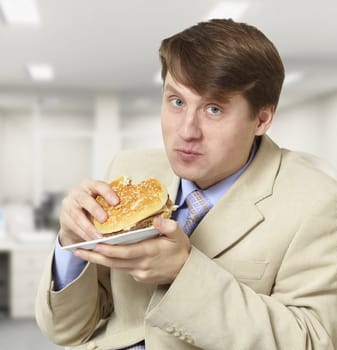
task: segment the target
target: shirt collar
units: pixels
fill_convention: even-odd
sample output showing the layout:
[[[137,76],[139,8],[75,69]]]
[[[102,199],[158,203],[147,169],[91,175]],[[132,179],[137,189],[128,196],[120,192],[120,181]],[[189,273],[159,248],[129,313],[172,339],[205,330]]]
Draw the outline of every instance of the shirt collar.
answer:
[[[244,172],[248,167],[252,161],[258,149],[258,145],[256,140],[253,145],[251,153],[249,158],[245,165],[236,172],[230,176],[224,179],[212,186],[205,190],[202,190],[203,193],[210,202],[214,206],[219,199],[226,193],[235,182]],[[200,190],[194,183],[186,179],[182,178],[180,185],[176,203],[179,207],[183,204],[186,198],[192,191],[196,190]]]

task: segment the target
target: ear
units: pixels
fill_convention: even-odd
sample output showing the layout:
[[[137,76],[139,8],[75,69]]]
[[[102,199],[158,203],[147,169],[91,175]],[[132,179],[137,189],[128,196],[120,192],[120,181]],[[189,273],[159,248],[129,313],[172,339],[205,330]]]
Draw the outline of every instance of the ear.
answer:
[[[266,106],[261,108],[258,113],[257,116],[257,123],[255,133],[256,136],[260,136],[265,134],[271,125],[273,118],[275,110],[275,107],[272,105],[268,106]]]

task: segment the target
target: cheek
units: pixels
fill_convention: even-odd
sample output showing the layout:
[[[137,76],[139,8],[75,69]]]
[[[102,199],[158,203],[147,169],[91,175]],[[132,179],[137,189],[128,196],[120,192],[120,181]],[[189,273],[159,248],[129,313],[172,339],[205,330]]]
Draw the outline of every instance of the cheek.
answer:
[[[168,137],[172,136],[176,133],[177,127],[175,120],[175,119],[166,114],[162,113],[161,118],[161,123],[162,133],[164,137]]]
[[[204,143],[206,147],[210,148],[214,151],[219,152],[219,150],[227,149],[235,140],[237,136],[231,129],[231,128],[220,126],[215,127],[217,128],[208,129],[204,129],[203,132],[205,142]]]
[[[162,136],[165,143],[166,144],[167,144],[169,139],[172,139],[172,137],[174,134],[172,123],[170,123],[169,118],[168,118],[164,115],[162,115],[161,118],[161,126]]]
[[[222,139],[223,143],[234,144],[250,143],[250,141],[255,135],[255,122],[235,120],[234,122],[219,126],[214,132],[214,138]]]
[[[243,128],[237,126],[233,127],[228,124],[224,126],[222,125],[215,128],[204,132],[204,145],[207,149],[210,158],[215,159],[228,159],[233,157],[235,158],[241,153],[246,153],[246,148],[250,148],[250,146],[254,137],[254,132],[251,132],[250,128],[243,127]]]

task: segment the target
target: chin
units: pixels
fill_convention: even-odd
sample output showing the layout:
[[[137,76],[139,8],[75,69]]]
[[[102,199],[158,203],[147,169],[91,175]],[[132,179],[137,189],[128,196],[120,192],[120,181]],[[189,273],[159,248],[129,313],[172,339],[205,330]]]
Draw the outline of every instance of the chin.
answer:
[[[196,171],[191,171],[191,169],[188,169],[180,167],[173,167],[173,169],[176,175],[180,177],[193,182],[197,182],[200,178],[200,173],[198,174],[197,175]]]

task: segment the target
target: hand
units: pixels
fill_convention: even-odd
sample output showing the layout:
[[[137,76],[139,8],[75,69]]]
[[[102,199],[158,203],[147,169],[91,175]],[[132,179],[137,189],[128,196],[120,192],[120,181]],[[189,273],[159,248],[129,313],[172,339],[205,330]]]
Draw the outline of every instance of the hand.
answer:
[[[94,251],[90,251],[79,249],[75,251],[75,255],[80,257],[93,263],[100,264],[115,269],[126,271],[137,281],[145,283],[160,284],[167,284],[173,282],[189,255],[191,247],[189,239],[175,221],[156,217],[153,223],[154,227],[163,235],[159,237],[128,245],[119,245],[97,244]]]
[[[95,197],[100,194],[110,205],[116,205],[119,203],[119,199],[115,192],[110,187],[108,184],[102,181],[87,180],[82,183],[81,186],[72,188],[64,199],[62,203],[60,219],[60,230],[59,237],[61,245],[67,245],[82,241],[97,239],[102,237],[96,230],[90,219],[89,220],[90,215],[94,216],[98,221],[103,222],[107,219],[107,214],[100,205],[96,202]]]

